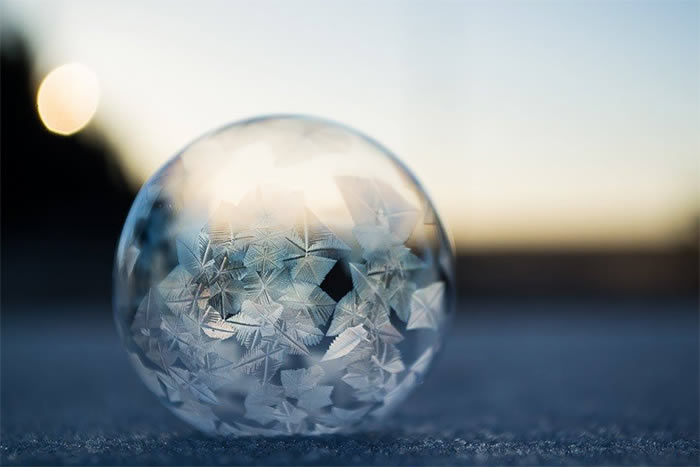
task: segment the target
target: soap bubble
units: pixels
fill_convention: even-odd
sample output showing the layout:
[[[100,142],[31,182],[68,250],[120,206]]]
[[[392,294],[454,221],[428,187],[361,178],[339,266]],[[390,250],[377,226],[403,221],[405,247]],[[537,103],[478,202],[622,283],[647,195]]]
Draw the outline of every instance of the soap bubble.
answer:
[[[316,434],[355,430],[376,424],[403,401],[424,376],[441,346],[454,302],[453,249],[431,201],[413,175],[386,149],[362,134],[334,123],[306,117],[280,116],[248,120],[219,129],[196,140],[162,167],[141,189],[131,209],[122,232],[115,261],[114,310],[118,330],[132,362],[143,381],[172,412],[207,433],[245,435]]]

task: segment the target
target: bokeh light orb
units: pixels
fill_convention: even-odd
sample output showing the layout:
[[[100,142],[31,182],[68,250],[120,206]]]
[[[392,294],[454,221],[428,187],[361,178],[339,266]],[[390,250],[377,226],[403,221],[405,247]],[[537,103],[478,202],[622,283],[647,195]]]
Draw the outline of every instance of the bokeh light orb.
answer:
[[[435,208],[414,176],[387,150],[364,135],[334,123],[308,117],[276,116],[244,121],[219,129],[196,140],[162,167],[140,190],[123,227],[115,262],[114,310],[117,327],[135,368],[146,384],[173,413],[205,432],[240,435],[319,434],[353,430],[375,424],[399,405],[423,378],[441,346],[454,303],[453,249]]]
[[[37,92],[37,110],[41,120],[47,129],[57,134],[68,135],[78,132],[90,122],[96,112],[100,94],[97,76],[89,67],[79,63],[70,63],[58,67],[52,70],[42,81]]]

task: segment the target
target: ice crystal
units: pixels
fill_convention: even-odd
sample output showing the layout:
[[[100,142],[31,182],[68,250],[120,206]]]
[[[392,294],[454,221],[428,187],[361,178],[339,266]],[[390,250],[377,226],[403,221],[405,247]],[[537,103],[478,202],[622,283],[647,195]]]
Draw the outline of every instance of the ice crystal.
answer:
[[[350,327],[366,322],[372,304],[361,299],[356,291],[352,290],[339,301],[336,306],[334,316],[330,326],[326,334],[330,336],[336,336]]]
[[[320,382],[324,375],[323,369],[320,366],[316,365],[307,369],[303,368],[294,370],[285,370],[281,372],[281,379],[286,395],[293,398],[299,398],[301,394],[312,389]]]
[[[151,336],[153,331],[160,328],[161,316],[165,304],[160,295],[156,290],[150,289],[141,303],[138,308],[131,327],[139,338]]]
[[[303,281],[316,285],[320,285],[325,277],[335,264],[336,260],[319,256],[307,255],[290,258],[290,274],[294,280]]]
[[[303,282],[292,282],[287,289],[286,293],[279,298],[279,302],[284,305],[287,309],[300,311],[311,319],[315,325],[320,325],[325,324],[329,317],[333,312],[336,303],[321,289],[315,285]]]
[[[240,311],[243,300],[245,296],[245,290],[243,282],[235,277],[230,276],[225,280],[221,280],[212,284],[210,288],[211,296],[208,301],[209,306],[216,310],[222,318],[226,318],[227,316],[236,314]]]
[[[395,344],[403,340],[403,336],[397,328],[392,325],[390,319],[388,311],[381,309],[377,309],[377,311],[371,315],[371,319],[369,322],[368,327],[373,334],[376,335],[379,340],[386,343]]]
[[[438,282],[426,287],[415,291],[412,296],[411,303],[411,314],[407,325],[407,329],[425,328],[436,329],[440,321],[443,307],[444,293],[444,283]]]
[[[214,267],[213,252],[209,237],[205,232],[199,231],[193,231],[181,236],[177,240],[177,253],[179,263],[193,276],[196,281],[206,283],[212,277],[215,270]]]
[[[249,247],[244,259],[244,263],[246,267],[263,273],[274,270],[280,270],[284,256],[285,250],[273,243],[269,244],[265,242],[256,242]]]
[[[325,355],[323,356],[322,361],[336,359],[344,356],[348,354],[364,340],[366,341],[368,333],[361,324],[356,326],[351,327],[342,332],[339,336],[334,339]]]
[[[401,359],[401,355],[396,347],[390,344],[383,344],[381,347],[381,351],[376,355],[372,355],[372,362],[376,364],[380,368],[385,371],[392,374],[402,372],[405,368]]]
[[[291,356],[312,356],[311,348],[320,344],[324,336],[334,336],[318,363],[337,361],[345,368],[340,379],[354,390],[354,397],[361,403],[372,404],[399,397],[409,389],[396,378],[407,370],[396,345],[405,337],[391,321],[392,310],[401,322],[407,322],[406,329],[437,328],[442,313],[444,286],[441,281],[417,289],[415,274],[428,266],[403,243],[417,221],[417,211],[399,199],[397,193],[381,182],[341,177],[338,182],[354,220],[361,223],[352,232],[362,248],[360,261],[345,260],[352,249],[306,208],[296,208],[296,214],[274,208],[260,190],[246,198],[253,203],[246,210],[223,202],[205,227],[181,233],[176,240],[178,265],[158,284],[147,292],[136,311],[131,327],[135,342],[163,372],[157,377],[163,394],[172,402],[185,395],[205,404],[220,404],[216,390],[236,384],[236,375],[250,375],[257,383],[246,386],[245,417],[269,428],[289,433],[303,432],[305,424],[312,423],[318,432],[329,432],[363,417],[373,406],[350,409],[334,406],[334,384],[319,384],[326,374],[319,363],[308,368],[283,369]],[[347,263],[353,287],[337,304],[320,286],[339,260]],[[409,374],[418,373],[433,357],[431,352],[412,365]],[[229,432],[250,431],[249,426],[229,424]],[[244,216],[247,226],[230,216]],[[295,218],[292,224],[285,225],[283,220]]]
[[[416,289],[415,283],[404,277],[393,277],[389,283],[388,298],[392,308],[400,319],[405,322],[408,320],[410,312],[410,301]]]
[[[210,298],[209,289],[195,282],[192,275],[182,266],[178,266],[156,287],[170,311],[175,314],[187,313],[191,313],[201,306],[205,306]]]
[[[266,272],[250,271],[242,279],[247,298],[259,303],[275,303],[280,297],[284,295],[291,284],[288,270],[282,268]]]
[[[254,385],[246,396],[244,403],[246,411],[246,417],[256,421],[262,424],[266,424],[276,419],[274,406],[281,401],[283,395],[283,391],[282,387],[271,384],[267,384],[263,383]]]
[[[352,279],[352,283],[360,298],[388,310],[387,290],[380,281],[371,277],[367,273],[367,269],[366,265],[351,263],[349,265]]]
[[[285,348],[277,343],[267,341],[259,347],[253,348],[244,354],[242,358],[237,363],[230,368],[233,370],[241,370],[246,373],[251,374],[256,376],[264,383],[273,377],[281,366],[284,358]]]
[[[333,386],[325,385],[318,385],[319,381],[323,378],[324,374],[323,369],[319,366],[314,366],[309,369],[287,370],[281,372],[281,380],[287,397],[297,399],[299,407],[308,411],[312,412],[324,407],[331,405],[332,401],[330,397],[333,390]]]
[[[355,222],[359,225],[374,225],[387,228],[390,233],[400,242],[405,241],[410,235],[420,216],[420,211],[405,200],[390,186],[379,180],[356,177],[337,177],[337,182]]]

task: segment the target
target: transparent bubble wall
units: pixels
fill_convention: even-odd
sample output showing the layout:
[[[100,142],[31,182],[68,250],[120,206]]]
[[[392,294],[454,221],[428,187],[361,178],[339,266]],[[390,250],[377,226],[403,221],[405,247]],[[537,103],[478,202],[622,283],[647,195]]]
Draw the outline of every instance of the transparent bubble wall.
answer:
[[[353,430],[377,422],[400,404],[422,379],[441,346],[454,301],[453,252],[445,231],[423,188],[403,165],[385,149],[364,135],[333,123],[305,117],[282,116],[256,119],[233,124],[199,138],[159,170],[141,189],[130,211],[121,236],[115,262],[114,313],[119,332],[134,366],[147,386],[176,414],[204,432],[241,435],[314,434]]]

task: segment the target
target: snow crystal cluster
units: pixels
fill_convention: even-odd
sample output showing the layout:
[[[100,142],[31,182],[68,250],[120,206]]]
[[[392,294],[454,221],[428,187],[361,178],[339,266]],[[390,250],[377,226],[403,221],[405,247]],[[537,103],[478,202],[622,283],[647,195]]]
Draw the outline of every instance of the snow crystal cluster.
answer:
[[[429,201],[417,207],[376,176],[337,175],[332,177],[353,223],[348,229],[336,230],[322,221],[306,204],[303,193],[257,185],[236,203],[222,200],[203,223],[178,222],[177,211],[168,218],[160,213],[170,195],[150,185],[153,201],[134,204],[145,220],[137,227],[125,228],[117,257],[115,311],[119,328],[138,372],[152,391],[175,413],[205,432],[237,435],[320,434],[352,429],[374,422],[395,408],[420,381],[439,347],[451,300],[450,263],[440,259],[439,250],[450,250]],[[430,246],[424,231],[432,229],[442,244]],[[160,238],[156,240],[136,231],[154,229],[159,224]],[[155,262],[165,272],[153,275]]]

